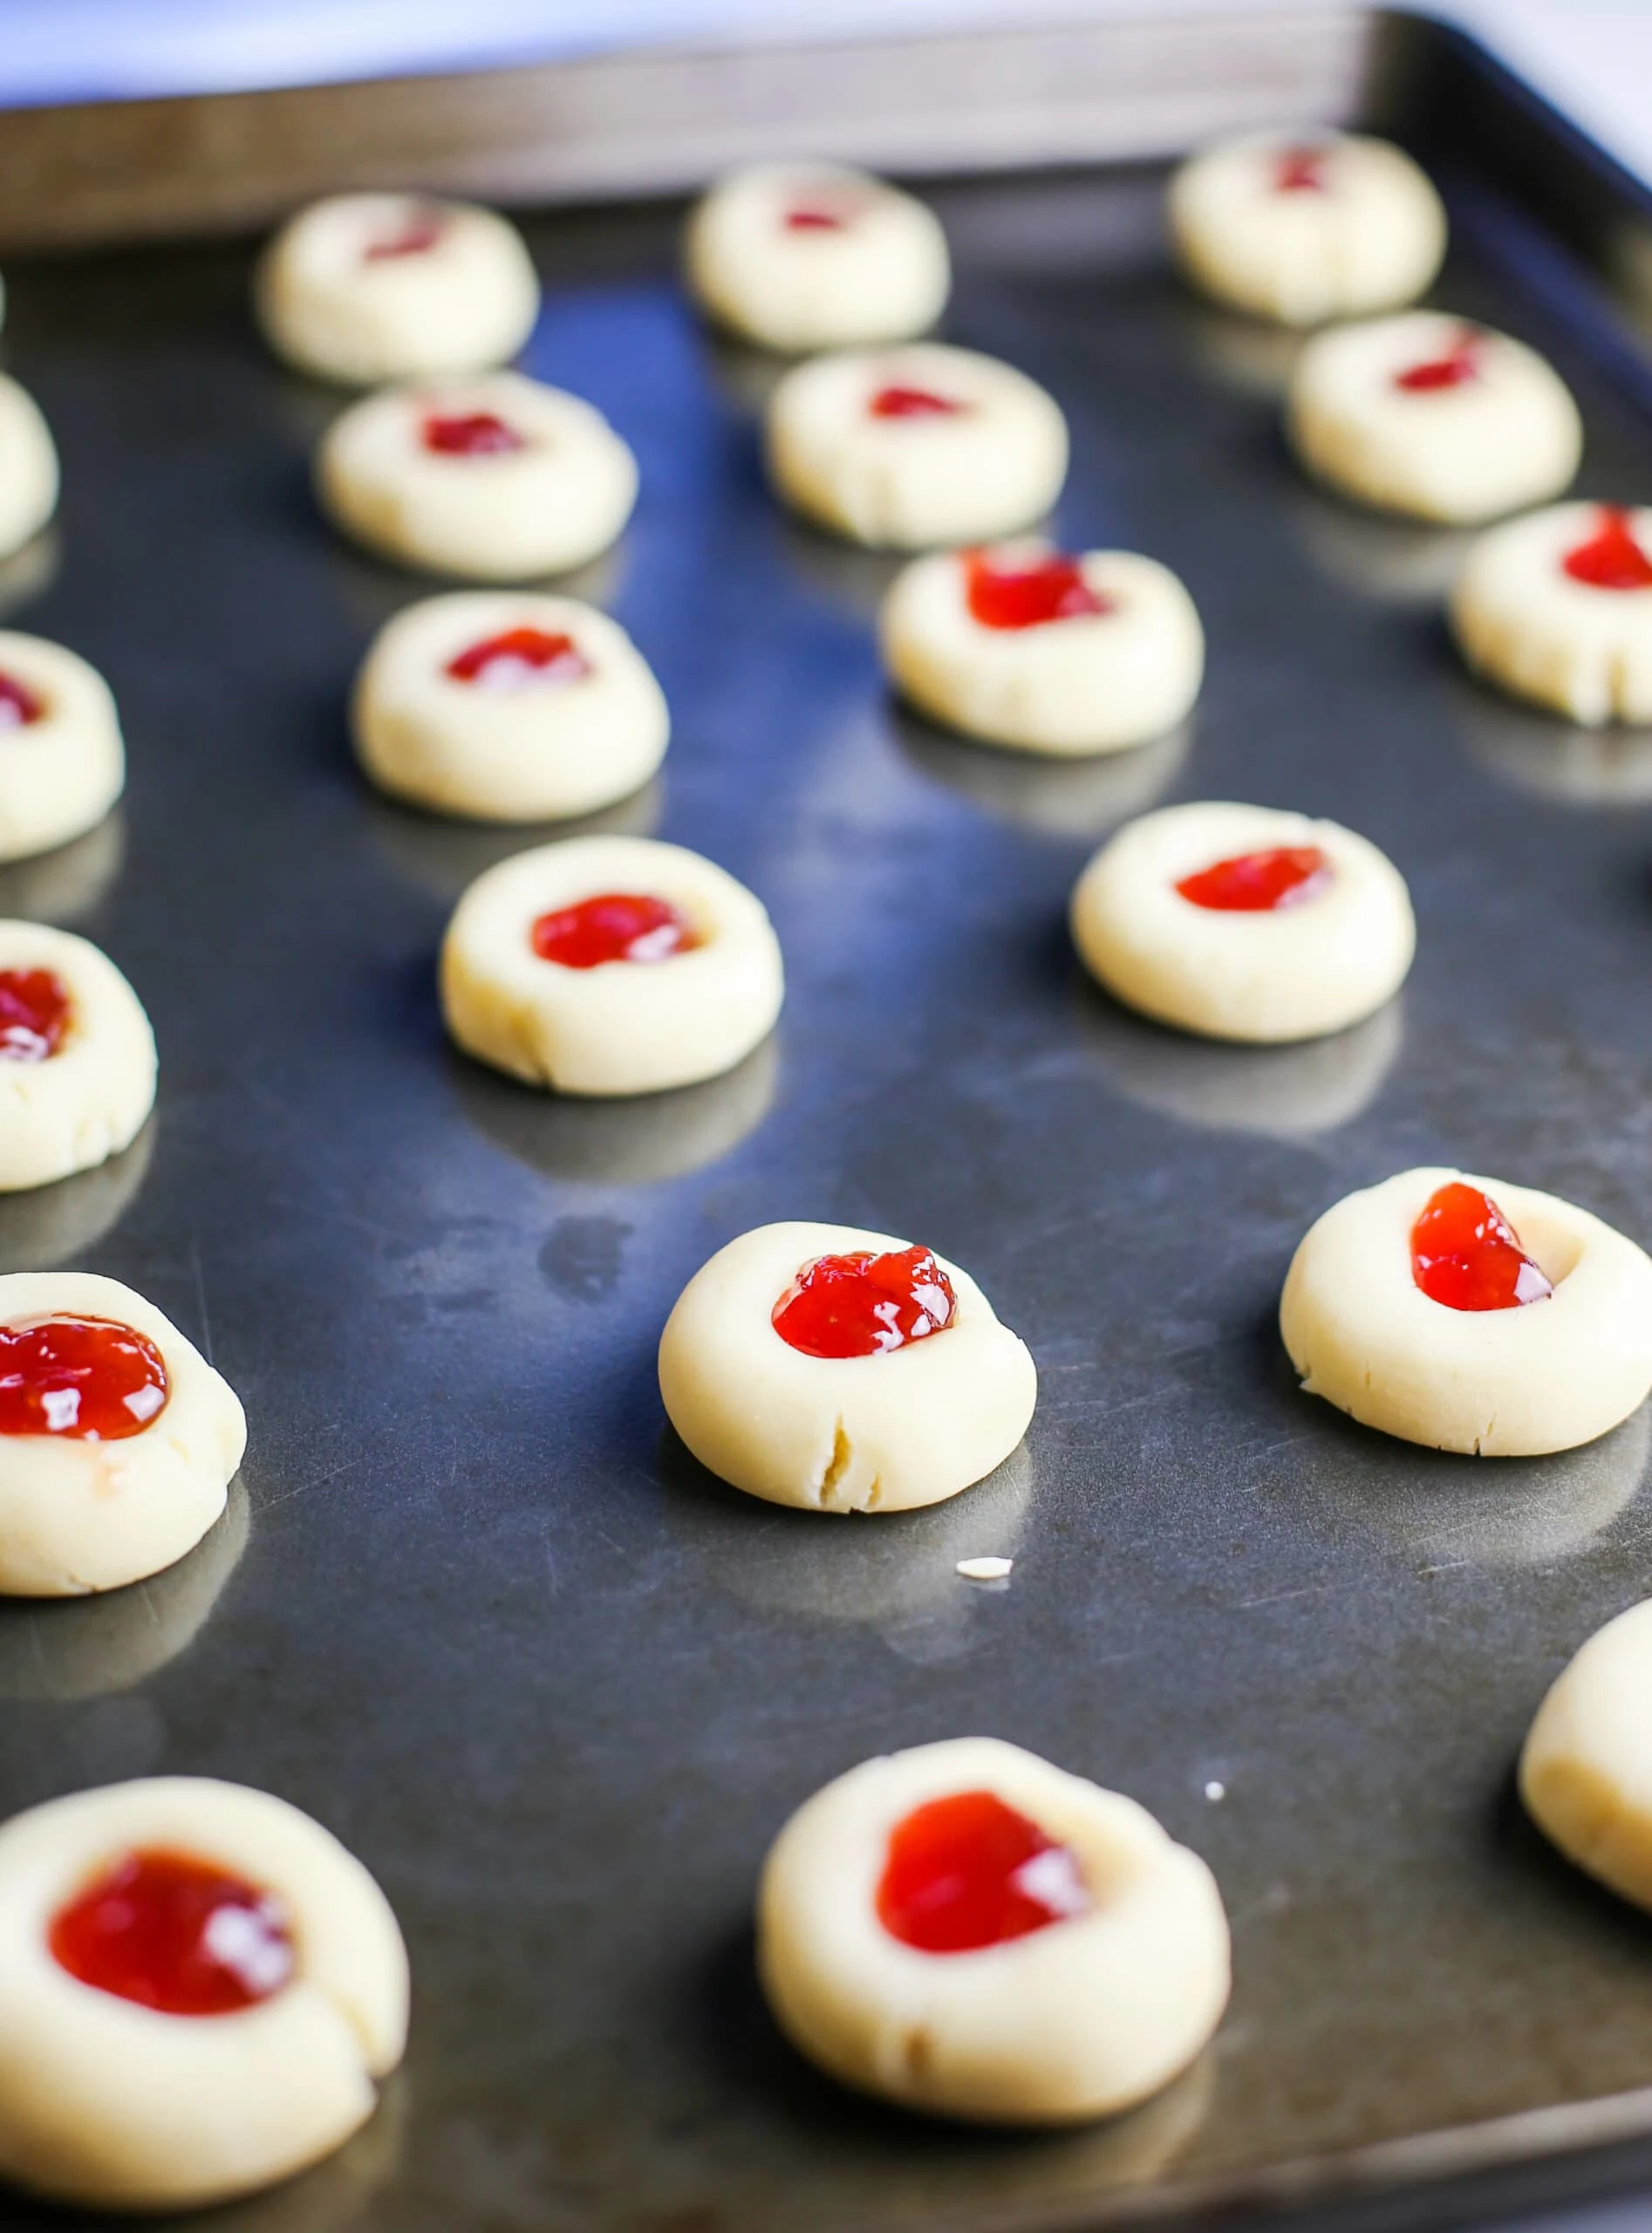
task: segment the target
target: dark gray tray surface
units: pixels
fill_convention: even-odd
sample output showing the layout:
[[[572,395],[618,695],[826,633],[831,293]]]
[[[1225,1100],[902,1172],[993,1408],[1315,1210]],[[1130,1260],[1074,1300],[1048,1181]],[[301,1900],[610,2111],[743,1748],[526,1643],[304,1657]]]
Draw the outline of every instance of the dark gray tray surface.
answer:
[[[0,1807],[160,1769],[242,1778],[310,1807],[377,1871],[407,1929],[418,1996],[411,2059],[386,2116],[338,2165],[226,2221],[256,2231],[844,2233],[1078,2223],[1148,2182],[1240,2184],[1258,2168],[1652,2082],[1648,1928],[1553,1861],[1512,1803],[1509,1771],[1531,1710],[1571,1649],[1646,1588],[1648,1417],[1576,1457],[1495,1466],[1430,1457],[1360,1431],[1295,1393],[1273,1328],[1280,1280],[1305,1226],[1344,1190],[1437,1158],[1555,1190],[1652,1236],[1652,771],[1643,746],[1583,746],[1484,695],[1457,672],[1435,611],[1447,539],[1355,516],[1298,481],[1273,434],[1277,346],[1194,305],[1162,270],[1150,176],[961,187],[941,197],[962,266],[952,331],[1050,383],[1075,430],[1065,538],[1147,549],[1184,574],[1208,624],[1211,677],[1190,734],[1110,766],[1054,772],[953,743],[891,709],[868,627],[887,565],[804,535],[763,494],[748,405],[762,368],[700,333],[674,287],[672,213],[544,222],[534,232],[553,290],[529,368],[596,399],[641,454],[644,497],[631,533],[594,584],[659,670],[678,724],[664,784],[611,818],[704,849],[766,898],[787,949],[790,994],[779,1039],[723,1085],[614,1110],[555,1107],[449,1055],[431,993],[435,943],[463,881],[524,839],[431,823],[376,802],[352,773],[341,704],[371,629],[427,585],[353,556],[314,516],[304,460],[335,402],[267,363],[243,318],[247,256],[222,249],[18,269],[4,354],[51,415],[67,474],[58,565],[14,615],[97,660],[119,693],[133,768],[120,829],[0,882],[0,910],[55,913],[107,946],[150,1005],[164,1063],[156,1129],[113,1173],[0,1209],[0,1261],[79,1260],[142,1287],[212,1351],[250,1412],[244,1505],[175,1575],[94,1606],[0,1611]],[[780,2045],[751,1982],[747,1909],[767,1840],[810,1789],[873,1751],[976,1730],[1005,1735],[1142,1799],[1216,1867],[1234,1921],[1238,1990],[1216,2051],[1164,2100],[1110,2129],[1024,2140],[931,2128],[837,2093]],[[1026,1448],[988,1485],[932,1513],[870,1522],[772,1512],[711,1484],[662,1431],[652,1351],[680,1283],[734,1233],[795,1215],[905,1232],[966,1264],[1038,1357],[1042,1399]],[[1185,1043],[1122,1016],[1085,987],[1062,930],[1070,880],[1109,823],[1162,797],[1253,798],[1335,815],[1387,848],[1411,881],[1422,942],[1402,1008],[1332,1045],[1247,1055]],[[1645,495],[1652,440],[1566,331],[1504,276],[1493,229],[1439,290],[1552,352],[1590,419],[1586,490]],[[970,1589],[955,1560],[1014,1553],[1008,1588]]]

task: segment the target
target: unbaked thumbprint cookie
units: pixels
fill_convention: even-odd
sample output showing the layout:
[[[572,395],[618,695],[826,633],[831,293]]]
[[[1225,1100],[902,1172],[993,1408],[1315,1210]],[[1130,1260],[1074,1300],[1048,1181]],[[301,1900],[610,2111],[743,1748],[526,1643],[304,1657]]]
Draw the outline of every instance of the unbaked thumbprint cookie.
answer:
[[[0,1837],[0,2175],[53,2201],[105,2210],[167,2210],[217,2203],[283,2180],[333,2152],[373,2113],[380,2080],[401,2060],[407,2023],[408,1970],[402,1936],[385,1896],[367,1870],[329,1833],[297,1808],[265,1793],[208,1779],[169,1777],[134,1781],[55,1799],[12,1819]]]
[[[1029,541],[921,557],[902,570],[886,594],[878,621],[882,659],[893,685],[912,706],[939,722],[993,744],[1055,757],[1100,755],[1143,743],[1173,728],[1191,708],[1202,680],[1205,651],[1202,628],[1191,598],[1174,573],[1149,557],[1121,551],[1091,551],[1068,557],[1041,541]]]
[[[1652,1731],[1643,1705],[1652,1689],[1652,1602],[1641,1602],[1608,1622],[1582,1645],[1544,1697],[1523,1747],[1518,1776],[1521,1798],[1533,1820],[1567,1859],[1623,1898],[1652,1911]]]
[[[87,662],[58,645],[24,633],[0,631],[0,862],[24,858],[63,845],[99,823],[119,797],[125,781],[124,748],[113,697],[102,676]]]
[[[711,1471],[747,1495],[814,1512],[879,1513],[934,1504],[957,1494],[994,1470],[1021,1442],[1034,1410],[1037,1372],[1026,1345],[1001,1322],[970,1275],[928,1248],[885,1234],[823,1224],[782,1222],[752,1230],[724,1246],[691,1280],[672,1311],[660,1342],[658,1372],[666,1410],[683,1444]]]
[[[439,980],[448,1032],[467,1053],[527,1082],[575,1095],[616,1096],[655,1092],[727,1072],[768,1035],[782,1007],[784,978],[779,944],[761,902],[725,871],[688,850],[638,837],[593,837],[552,843],[515,856],[484,873],[463,895],[444,939]]]
[[[1385,140],[1316,128],[1302,133],[1266,133],[1228,140],[1194,155],[1177,172],[1167,195],[1171,231],[1183,270],[1204,292],[1239,311],[1293,326],[1307,326],[1396,309],[1423,293],[1436,276],[1444,254],[1447,228],[1444,206],[1426,176],[1405,153]]]
[[[941,314],[951,286],[946,239],[937,219],[921,202],[868,173],[837,165],[763,164],[742,168],[718,181],[693,211],[686,236],[686,264],[689,284],[701,308],[726,328],[764,347],[792,355],[902,341],[925,331]]]
[[[123,1587],[172,1566],[195,1547],[222,1514],[247,1440],[244,1412],[233,1390],[158,1308],[118,1280],[72,1270],[0,1275],[0,1593],[29,1596],[72,1596]]]
[[[1027,376],[994,359],[940,344],[876,352],[857,352],[816,359],[792,370],[779,382],[768,403],[766,434],[768,469],[774,486],[785,502],[818,525],[868,546],[899,549],[987,542],[1026,528],[1052,508],[1065,481],[1069,448],[1065,419],[1053,399]]]
[[[1485,522],[1558,495],[1571,483],[1580,458],[1583,430],[1577,406],[1557,373],[1535,351],[1509,336],[1434,311],[1416,311],[1329,331],[1307,344],[1294,369],[1287,397],[1287,427],[1293,447],[1308,470],[1339,492],[1376,508],[1449,524]]]
[[[12,556],[49,522],[57,509],[60,476],[57,451],[45,419],[27,390],[9,375],[0,372],[0,560]]]
[[[825,1786],[790,1817],[767,1856],[758,1897],[758,1963],[766,1996],[781,2027],[802,2052],[843,2083],[918,2110],[987,2123],[1052,2125],[1113,2114],[1156,2093],[1193,2060],[1217,2029],[1230,1995],[1230,1935],[1221,1897],[1209,1868],[1137,1803],[997,1739],[965,1737],[872,1759]]]
[[[352,727],[359,763],[382,790],[432,811],[501,823],[550,821],[583,815],[632,794],[657,770],[671,731],[666,701],[655,677],[623,629],[593,607],[569,598],[475,591],[427,599],[399,612],[380,630],[360,671],[352,700]]]
[[[303,372],[345,385],[368,386],[404,379],[437,378],[486,370],[511,358],[528,338],[538,313],[538,279],[521,235],[503,217],[474,204],[413,195],[367,193],[331,196],[299,211],[278,232],[260,262],[255,285],[256,309],[265,337],[278,354]]]
[[[1299,1041],[1344,1029],[1381,1007],[1401,987],[1414,956],[1415,925],[1406,886],[1397,870],[1370,842],[1335,823],[1271,809],[1219,802],[1196,802],[1157,810],[1124,827],[1094,857],[1075,885],[1069,911],[1073,938],[1089,973],[1116,999],[1160,1021],[1214,1039],[1260,1042]]]
[[[31,921],[0,920],[0,1193],[39,1186],[101,1164],[133,1140],[154,1106],[157,1079],[156,1046],[147,1016],[128,980],[99,948],[75,934]]]
[[[1471,547],[1453,591],[1450,611],[1456,641],[1470,667],[1505,690],[1589,727],[1616,720],[1640,725],[1652,723],[1652,509],[1573,502],[1554,506],[1489,529]]]
[[[320,502],[340,529],[369,549],[412,567],[485,581],[511,582],[575,569],[611,547],[635,505],[638,475],[633,454],[597,409],[577,397],[510,372],[461,384],[389,389],[346,408],[326,433],[317,454],[316,476]]]
[[[1368,1426],[1418,1444],[1480,1456],[1534,1456],[1594,1441],[1635,1411],[1652,1386],[1652,1260],[1634,1242],[1585,1210],[1546,1192],[1443,1168],[1421,1168],[1345,1197],[1314,1222],[1294,1253],[1280,1306],[1282,1340],[1305,1388]]]

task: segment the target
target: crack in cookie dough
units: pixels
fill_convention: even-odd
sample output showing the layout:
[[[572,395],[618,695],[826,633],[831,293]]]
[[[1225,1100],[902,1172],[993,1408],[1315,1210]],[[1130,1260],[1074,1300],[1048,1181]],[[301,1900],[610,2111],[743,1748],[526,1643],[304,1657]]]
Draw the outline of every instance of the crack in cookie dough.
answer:
[[[753,165],[720,180],[695,208],[685,239],[688,283],[701,306],[722,325],[765,347],[791,354],[902,341],[926,331],[939,318],[951,288],[950,262],[939,222],[923,204],[866,172],[836,165]]]
[[[1209,1869],[1135,1803],[995,1739],[967,1737],[870,1760],[817,1792],[783,1827],[764,1864],[758,1900],[758,1963],[764,1990],[780,2025],[800,2050],[840,2081],[923,2111],[992,2123],[1053,2125],[1113,2113],[1154,2094],[1194,2059],[1217,2028],[1229,1994],[1229,1934],[1219,1894]],[[879,1914],[895,1838],[921,1811],[963,1794],[1011,1811],[1062,1867],[1052,1880],[1057,1904],[1021,1917],[1014,1936],[966,1940],[964,1950],[932,1951],[897,1936]]]
[[[1243,311],[1290,325],[1307,326],[1394,309],[1422,294],[1437,272],[1446,245],[1446,213],[1431,183],[1408,155],[1385,140],[1316,128],[1296,135],[1272,132],[1221,142],[1188,160],[1172,179],[1166,208],[1182,270],[1205,293]]]
[[[764,1226],[728,1244],[705,1265],[679,1295],[661,1337],[659,1366],[662,1398],[676,1432],[701,1463],[740,1490],[768,1501],[840,1514],[893,1513],[944,1500],[993,1472],[1022,1440],[1036,1402],[1036,1369],[1023,1342],[1000,1321],[973,1280],[945,1260],[934,1259],[956,1298],[953,1314],[944,1328],[884,1354],[815,1356],[792,1346],[776,1328],[775,1310],[802,1272],[821,1259],[846,1252],[902,1252],[907,1245],[886,1235],[802,1222]]]
[[[484,370],[513,356],[532,331],[541,299],[537,277],[520,233],[502,217],[474,204],[407,195],[359,194],[329,197],[299,212],[281,229],[260,262],[255,285],[256,308],[265,337],[278,354],[303,372],[351,386],[372,386],[399,379],[435,378]]]
[[[1593,1441],[1635,1411],[1652,1386],[1652,1261],[1633,1241],[1574,1205],[1526,1187],[1423,1167],[1346,1197],[1317,1219],[1295,1252],[1280,1301],[1280,1334],[1307,1394],[1318,1396],[1369,1427],[1423,1445],[1486,1457],[1542,1455]],[[1522,1307],[1451,1308],[1425,1294],[1413,1270],[1413,1237],[1420,1216],[1443,1187],[1474,1188],[1497,1206],[1553,1291]]]

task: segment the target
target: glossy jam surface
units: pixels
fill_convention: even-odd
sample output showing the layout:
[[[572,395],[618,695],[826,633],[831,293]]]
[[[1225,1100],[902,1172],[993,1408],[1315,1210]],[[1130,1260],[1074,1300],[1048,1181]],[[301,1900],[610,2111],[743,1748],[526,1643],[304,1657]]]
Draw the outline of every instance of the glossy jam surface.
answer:
[[[846,230],[852,219],[847,208],[822,201],[801,202],[788,208],[783,220],[786,229],[797,233],[833,234]]]
[[[1450,348],[1437,358],[1420,362],[1393,375],[1395,387],[1408,393],[1432,393],[1451,391],[1478,379],[1482,375],[1482,337],[1471,328],[1464,328]]]
[[[535,686],[571,683],[585,678],[593,671],[571,636],[525,625],[508,630],[472,645],[447,663],[445,672],[451,679],[490,691],[508,693]]]
[[[1630,512],[1620,507],[1601,507],[1593,535],[1567,552],[1562,561],[1563,570],[1569,577],[1589,587],[1623,592],[1652,587],[1652,563],[1635,537]]]
[[[292,1943],[281,1903],[267,1892],[191,1855],[160,1848],[130,1853],[99,1876],[52,1918],[47,1936],[50,1952],[61,1967],[82,1984],[170,2016],[204,2018],[236,2013],[266,2000],[288,1983],[295,1965]]]
[[[1037,1825],[989,1792],[980,1790],[952,1794],[922,1805],[904,1819],[891,1834],[876,1902],[879,1922],[892,1936],[922,1951],[943,1955],[976,1950],[1021,1937],[1084,1912],[1093,1904],[1073,1851],[1052,1840]]]
[[[1413,1275],[1416,1286],[1433,1301],[1459,1311],[1478,1312],[1518,1307],[1549,1298],[1553,1286],[1539,1266],[1525,1253],[1516,1233],[1487,1195],[1461,1181],[1453,1181],[1436,1191],[1414,1225],[1410,1237]]]
[[[1317,846],[1273,848],[1224,858],[1178,881],[1175,888],[1181,896],[1198,906],[1214,912],[1271,912],[1301,903],[1324,891],[1334,875],[1328,856]]]
[[[371,241],[363,251],[363,260],[369,263],[393,261],[426,254],[437,246],[447,231],[447,221],[439,210],[410,205],[399,228]]]
[[[826,1359],[846,1359],[886,1353],[947,1328],[956,1310],[956,1295],[930,1250],[915,1246],[879,1255],[864,1251],[823,1256],[804,1266],[773,1309],[772,1322],[782,1339],[802,1354]]]
[[[0,1434],[16,1436],[49,1435],[75,1440],[116,1441],[142,1432],[165,1407],[170,1390],[160,1350],[147,1336],[120,1321],[61,1314],[24,1327],[0,1327]]]
[[[16,677],[0,671],[0,731],[24,727],[39,720],[45,712],[45,703],[38,693]]]
[[[66,988],[55,973],[46,970],[0,969],[0,1062],[38,1062],[50,1058],[58,1049],[71,1021],[72,1005]]]
[[[461,414],[429,413],[421,422],[420,435],[424,447],[433,454],[466,459],[506,455],[521,452],[529,446],[524,437],[502,418],[493,413],[479,412]]]
[[[538,957],[568,968],[588,970],[610,962],[659,963],[700,944],[686,918],[670,903],[653,895],[607,892],[541,916],[534,924],[530,940]]]
[[[978,624],[998,631],[1020,631],[1075,618],[1107,614],[1114,609],[1112,601],[1095,591],[1087,583],[1075,559],[1055,554],[1026,567],[1013,568],[994,564],[984,553],[973,552],[965,557],[966,607]]]
[[[961,415],[968,407],[957,399],[931,390],[895,383],[879,389],[871,398],[868,406],[870,415],[882,420],[899,420]]]
[[[1285,150],[1276,157],[1273,178],[1274,191],[1282,194],[1320,193],[1329,190],[1326,170],[1329,153],[1323,147],[1306,146]]]

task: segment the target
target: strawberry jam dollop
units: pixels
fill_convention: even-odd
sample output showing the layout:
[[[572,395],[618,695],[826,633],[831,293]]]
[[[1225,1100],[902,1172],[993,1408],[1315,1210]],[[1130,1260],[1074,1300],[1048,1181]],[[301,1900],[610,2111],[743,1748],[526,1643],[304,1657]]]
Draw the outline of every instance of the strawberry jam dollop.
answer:
[[[1325,147],[1308,145],[1282,150],[1276,158],[1273,176],[1273,191],[1284,195],[1327,192],[1328,188],[1326,168],[1329,153]]]
[[[836,233],[847,229],[850,218],[847,210],[827,205],[823,200],[794,205],[787,209],[783,222],[787,230],[800,233]]]
[[[61,1968],[81,1984],[169,2016],[204,2018],[237,2013],[268,1999],[288,1983],[296,1966],[293,1945],[282,1903],[271,1895],[211,1863],[164,1848],[131,1852],[104,1871],[52,1917],[48,1932],[49,1951]]]
[[[0,671],[0,731],[26,727],[42,719],[46,710],[44,700],[33,689],[16,677]]]
[[[1433,393],[1451,391],[1479,379],[1482,372],[1482,338],[1474,329],[1464,327],[1449,348],[1438,357],[1416,364],[1394,374],[1394,387],[1409,393]]]
[[[1601,507],[1593,535],[1567,552],[1562,561],[1563,571],[1571,578],[1589,587],[1624,592],[1652,587],[1652,563],[1635,535],[1631,513],[1623,507]]]
[[[1552,1284],[1538,1265],[1525,1252],[1511,1224],[1487,1195],[1463,1181],[1451,1181],[1434,1192],[1413,1226],[1410,1239],[1414,1283],[1431,1300],[1456,1310],[1478,1312],[1512,1308],[1546,1300],[1553,1293]]]
[[[119,1441],[143,1431],[165,1407],[169,1395],[168,1376],[160,1352],[150,1339],[124,1322],[61,1314],[23,1327],[0,1327],[0,1436],[47,1435],[84,1441]]]
[[[670,903],[653,895],[606,892],[538,917],[530,936],[534,952],[542,959],[571,969],[590,969],[610,962],[659,963],[694,947],[700,943],[686,918]]]
[[[437,455],[466,459],[510,454],[522,451],[529,446],[525,437],[496,413],[483,412],[447,414],[433,413],[424,417],[420,435],[426,449]]]
[[[443,672],[453,679],[496,692],[514,692],[530,686],[571,683],[588,677],[593,670],[571,636],[523,625],[473,644],[447,662]]]
[[[1328,857],[1318,846],[1276,847],[1222,859],[1178,881],[1175,888],[1181,896],[1199,907],[1214,912],[1259,912],[1278,911],[1317,896],[1331,880],[1333,871]]]
[[[969,406],[957,399],[932,390],[899,383],[885,386],[875,393],[867,406],[870,416],[880,420],[900,420],[953,416],[964,414]]]
[[[954,1793],[918,1806],[891,1833],[876,1897],[877,1914],[884,1929],[904,1943],[931,1954],[964,1953],[1020,1938],[1083,1913],[1093,1904],[1075,1854],[988,1790]]]
[[[929,1249],[914,1246],[878,1255],[868,1251],[823,1256],[804,1266],[771,1312],[774,1328],[792,1348],[816,1358],[841,1359],[884,1354],[947,1328],[958,1307],[952,1287]]]
[[[363,260],[369,263],[398,260],[427,254],[439,244],[448,229],[446,218],[440,210],[410,204],[399,229],[372,239],[363,250]]]
[[[976,550],[965,556],[966,599],[970,615],[982,625],[999,631],[1019,631],[1080,617],[1104,615],[1114,610],[1113,602],[1089,587],[1075,559],[1055,553],[1021,566],[997,565],[986,554]]]
[[[71,1021],[72,1006],[66,988],[54,972],[43,969],[0,969],[0,1061],[38,1062],[48,1059],[56,1053]]]

